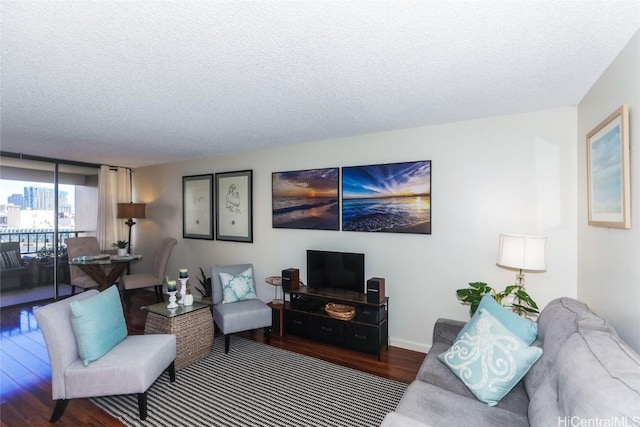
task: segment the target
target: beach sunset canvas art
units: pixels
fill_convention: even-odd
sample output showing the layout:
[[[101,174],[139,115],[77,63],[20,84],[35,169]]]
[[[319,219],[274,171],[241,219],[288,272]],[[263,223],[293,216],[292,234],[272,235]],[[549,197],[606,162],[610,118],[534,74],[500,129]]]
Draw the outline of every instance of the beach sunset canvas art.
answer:
[[[283,172],[273,172],[272,177],[272,227],[277,228],[283,228],[329,230],[339,230],[340,223],[339,214],[339,168],[324,168],[307,170]]]
[[[348,167],[342,167],[342,231],[381,232],[431,234],[431,160],[399,163]]]

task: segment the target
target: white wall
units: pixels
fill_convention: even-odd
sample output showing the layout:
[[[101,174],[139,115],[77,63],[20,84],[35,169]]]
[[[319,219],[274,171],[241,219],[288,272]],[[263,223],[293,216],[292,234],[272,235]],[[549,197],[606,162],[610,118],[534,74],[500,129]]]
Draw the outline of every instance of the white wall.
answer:
[[[640,352],[640,204],[640,157],[638,153],[640,144],[640,31],[632,39],[584,98],[578,108],[578,183],[578,245],[579,249],[578,264],[578,297],[600,315],[608,319],[631,346]],[[623,104],[629,104],[631,162],[631,229],[612,229],[587,226],[586,134]]]
[[[390,335],[392,345],[424,351],[430,346],[433,323],[439,317],[468,319],[468,309],[457,302],[454,291],[473,281],[485,281],[501,289],[513,281],[516,273],[495,266],[499,232],[547,235],[547,272],[527,274],[527,290],[542,306],[557,296],[577,297],[576,212],[576,108],[564,108],[531,113],[307,143],[266,150],[136,169],[134,173],[135,201],[147,202],[147,218],[134,227],[134,240],[139,253],[149,255],[139,267],[149,263],[155,247],[163,236],[175,236],[179,241],[170,260],[168,271],[174,277],[181,266],[195,273],[199,267],[228,263],[253,262],[259,283],[258,296],[265,301],[272,300],[274,288],[260,280],[289,267],[298,267],[305,280],[305,249],[318,249],[361,252],[366,253],[366,277],[386,277],[386,290],[390,300]],[[271,228],[271,172],[407,161],[432,159],[432,235],[418,235],[275,229]],[[181,176],[231,171],[254,169],[254,244],[182,239],[181,198]]]

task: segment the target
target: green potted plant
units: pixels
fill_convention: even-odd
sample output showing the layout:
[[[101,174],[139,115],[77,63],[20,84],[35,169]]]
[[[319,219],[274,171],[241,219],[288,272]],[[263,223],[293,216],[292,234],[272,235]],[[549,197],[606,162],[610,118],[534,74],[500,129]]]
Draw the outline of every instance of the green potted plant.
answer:
[[[487,284],[482,282],[469,283],[469,287],[462,289],[457,289],[456,294],[458,299],[464,305],[470,305],[470,315],[473,316],[481,300],[485,295],[490,294],[499,304],[504,306],[520,316],[535,315],[539,313],[537,304],[535,302],[522,286],[514,285],[507,286],[502,292],[498,292]]]
[[[117,248],[117,255],[120,256],[125,256],[127,255],[127,251],[128,241],[124,240],[118,240],[112,245]]]
[[[201,277],[198,277],[198,281],[199,281],[202,288],[195,286],[194,287],[202,296],[202,300],[211,300],[211,294],[212,290],[211,285],[211,278],[207,278],[203,269],[200,266],[199,270],[200,270]]]
[[[63,245],[58,248],[58,256],[59,260],[63,261],[67,261],[68,259],[68,250],[66,245]]]
[[[48,263],[53,256],[54,254],[53,248],[47,247],[43,247],[37,251],[36,258],[42,263]]]

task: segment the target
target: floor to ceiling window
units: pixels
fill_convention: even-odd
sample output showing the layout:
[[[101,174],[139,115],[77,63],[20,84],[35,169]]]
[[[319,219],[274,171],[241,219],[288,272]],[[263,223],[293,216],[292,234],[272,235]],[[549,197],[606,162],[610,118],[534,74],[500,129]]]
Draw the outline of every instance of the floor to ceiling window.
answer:
[[[5,152],[0,158],[0,259],[2,263],[0,267],[0,307],[6,307],[64,296],[70,294],[68,261],[65,238],[86,235],[95,235],[96,229],[98,198],[98,166],[70,164],[55,160],[17,158]]]

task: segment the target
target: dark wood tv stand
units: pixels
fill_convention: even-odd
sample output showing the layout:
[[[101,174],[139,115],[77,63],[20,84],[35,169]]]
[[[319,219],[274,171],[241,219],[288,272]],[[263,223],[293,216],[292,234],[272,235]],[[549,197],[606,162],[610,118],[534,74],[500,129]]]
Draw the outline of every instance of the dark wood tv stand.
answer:
[[[380,360],[380,350],[383,344],[388,348],[388,328],[389,300],[387,296],[381,303],[371,303],[367,302],[366,294],[347,291],[320,289],[310,289],[303,286],[296,290],[285,290],[283,294],[289,294],[289,301],[285,301],[284,308],[284,332],[341,346],[376,355]],[[331,318],[324,309],[325,305],[330,302],[353,306],[357,310],[354,320],[346,321]]]

